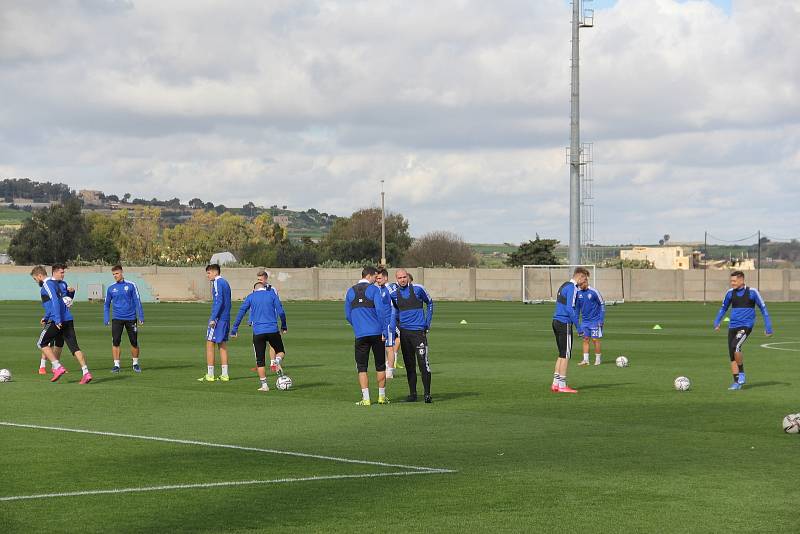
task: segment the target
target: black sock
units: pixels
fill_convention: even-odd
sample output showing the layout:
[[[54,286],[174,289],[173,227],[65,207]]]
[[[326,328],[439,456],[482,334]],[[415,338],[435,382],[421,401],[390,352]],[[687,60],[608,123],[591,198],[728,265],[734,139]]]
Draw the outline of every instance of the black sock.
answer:
[[[741,373],[745,372],[744,371],[744,367],[743,363],[742,363],[738,365],[739,371]]]
[[[733,381],[736,382],[738,381],[738,372],[737,374],[733,374]]]

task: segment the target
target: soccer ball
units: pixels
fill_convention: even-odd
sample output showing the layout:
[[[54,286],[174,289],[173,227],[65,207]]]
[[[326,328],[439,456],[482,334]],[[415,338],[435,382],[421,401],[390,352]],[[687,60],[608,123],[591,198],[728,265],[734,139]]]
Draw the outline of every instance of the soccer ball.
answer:
[[[0,382],[8,382],[12,381],[12,375],[9,369],[0,369]]]
[[[689,390],[691,386],[691,382],[686,376],[680,376],[675,379],[674,384],[675,389],[679,391],[684,391]]]
[[[782,423],[783,429],[785,433],[796,434],[800,433],[800,414],[789,414],[784,417]]]
[[[71,297],[67,296],[66,296],[62,298],[62,300],[67,308],[69,308],[71,307],[73,303],[73,299]]]
[[[291,388],[293,383],[291,377],[284,375],[277,378],[276,383],[276,388],[283,391],[287,390]]]
[[[619,356],[616,360],[616,366],[622,368],[626,367],[629,365],[629,361],[627,357],[625,356]]]

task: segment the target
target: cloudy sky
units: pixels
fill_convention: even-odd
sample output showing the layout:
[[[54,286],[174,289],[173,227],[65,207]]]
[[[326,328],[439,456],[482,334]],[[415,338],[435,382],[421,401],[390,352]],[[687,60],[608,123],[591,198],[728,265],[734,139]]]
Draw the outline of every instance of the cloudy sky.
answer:
[[[569,143],[570,2],[562,0],[63,0],[0,0],[0,177],[26,177],[147,198],[196,197],[230,206],[275,204],[347,215],[357,208],[379,205],[380,180],[384,180],[389,207],[409,218],[414,236],[433,230],[453,230],[473,242],[519,242],[539,235],[568,240],[568,172],[564,149]],[[582,140],[594,142],[596,243],[654,242],[666,232],[676,240],[702,240],[704,230],[732,239],[760,230],[774,237],[800,236],[800,4],[795,0],[597,0],[594,28],[582,31]]]

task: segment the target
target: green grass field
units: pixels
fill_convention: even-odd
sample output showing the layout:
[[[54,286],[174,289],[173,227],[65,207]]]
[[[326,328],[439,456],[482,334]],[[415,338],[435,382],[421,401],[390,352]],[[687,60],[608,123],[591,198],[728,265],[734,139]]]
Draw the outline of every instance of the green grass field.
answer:
[[[0,532],[729,532],[797,532],[799,435],[784,435],[780,426],[783,415],[799,411],[800,307],[796,304],[770,304],[777,335],[767,340],[760,323],[744,350],[749,383],[741,392],[726,391],[730,380],[725,333],[710,329],[717,305],[674,303],[630,303],[608,308],[603,366],[584,368],[571,364],[569,378],[579,395],[550,393],[554,347],[550,325],[551,306],[525,306],[515,303],[438,303],[431,338],[434,404],[399,402],[408,393],[403,374],[389,384],[390,406],[359,407],[350,328],[343,321],[341,303],[289,302],[286,370],[296,383],[292,391],[257,393],[248,328],[231,346],[231,382],[206,384],[195,381],[205,373],[203,346],[208,304],[162,304],[145,306],[147,321],[140,334],[144,373],[135,376],[128,363],[120,375],[110,374],[110,333],[102,324],[102,306],[80,303],[75,306],[77,332],[96,379],[88,386],[78,386],[79,370],[71,356],[63,358],[71,372],[55,385],[35,373],[39,356],[34,348],[40,310],[38,303],[0,303],[0,366],[12,369],[15,380],[0,387]],[[692,378],[692,391],[676,393],[671,384],[678,374]],[[87,491],[84,495],[8,500],[12,497]],[[630,357],[631,367],[620,370],[612,362],[620,353]],[[100,432],[95,434],[15,426],[8,423]],[[778,351],[759,347],[766,342],[787,343]],[[160,490],[116,493],[98,491],[155,488]],[[279,454],[268,450],[302,453],[308,456]],[[342,459],[392,464],[351,463]]]

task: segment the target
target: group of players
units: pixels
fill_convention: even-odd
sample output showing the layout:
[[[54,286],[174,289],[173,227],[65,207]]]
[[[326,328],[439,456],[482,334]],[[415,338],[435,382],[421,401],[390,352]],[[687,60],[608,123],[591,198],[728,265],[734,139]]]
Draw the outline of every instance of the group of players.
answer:
[[[378,404],[387,404],[386,380],[394,377],[398,351],[402,353],[409,389],[408,402],[417,401],[417,366],[421,375],[425,403],[431,403],[431,371],[428,353],[428,335],[433,317],[433,300],[424,287],[413,283],[413,277],[404,268],[396,271],[396,283],[390,283],[387,269],[364,267],[361,279],[346,292],[344,300],[345,318],[354,331],[354,355],[362,397],[357,405],[370,406],[368,359],[372,351],[378,387]],[[212,264],[206,267],[206,274],[211,285],[212,305],[206,332],[206,374],[197,380],[202,382],[229,381],[227,343],[230,337],[236,338],[241,324],[248,313],[260,391],[268,391],[266,367],[267,347],[270,355],[270,371],[282,376],[285,351],[282,335],[288,333],[286,315],[276,289],[267,282],[268,272],[259,270],[253,292],[245,298],[231,327],[231,286],[221,275],[220,265]],[[590,342],[594,344],[596,366],[602,363],[601,343],[605,318],[605,305],[602,295],[589,284],[590,272],[583,267],[577,267],[571,279],[558,288],[552,325],[558,351],[551,390],[558,393],[578,393],[567,384],[568,365],[572,350],[573,324],[583,340],[583,359],[578,366],[589,366]],[[67,372],[59,360],[65,343],[79,363],[83,374],[80,385],[93,381],[85,357],[78,344],[73,317],[70,311],[75,292],[64,280],[66,265],[53,264],[50,278],[43,266],[35,266],[30,274],[39,287],[44,314],[40,321],[43,327],[37,342],[42,354],[39,373],[46,374],[45,363],[51,361],[53,383]],[[764,319],[766,336],[772,336],[772,325],[765,303],[758,290],[746,286],[743,271],[733,271],[730,278],[730,288],[713,323],[717,331],[725,314],[731,308],[728,343],[733,381],[728,389],[739,390],[746,382],[742,349],[755,324],[755,306],[759,308]],[[124,279],[123,268],[116,264],[111,271],[116,282],[107,288],[104,306],[104,324],[112,327],[112,373],[121,371],[121,340],[123,331],[127,332],[131,348],[133,371],[140,373],[138,327],[144,324],[144,313],[137,285]],[[214,374],[217,348],[220,355],[220,375]]]
[[[572,349],[573,325],[577,327],[578,334],[583,338],[583,359],[578,365],[589,366],[589,348],[590,340],[594,342],[596,359],[595,365],[602,364],[601,347],[605,317],[605,305],[601,294],[589,285],[590,272],[585,267],[576,267],[570,280],[561,285],[557,294],[552,326],[558,351],[551,388],[555,393],[577,393],[576,389],[569,387],[567,383],[567,371]],[[722,320],[730,307],[731,311],[728,333],[728,347],[733,381],[728,390],[740,390],[746,382],[742,348],[752,331],[756,320],[755,307],[759,308],[765,322],[765,336],[773,335],[772,323],[765,303],[758,290],[747,286],[743,271],[733,271],[730,276],[730,287],[725,296],[713,324],[714,330],[719,330]]]

